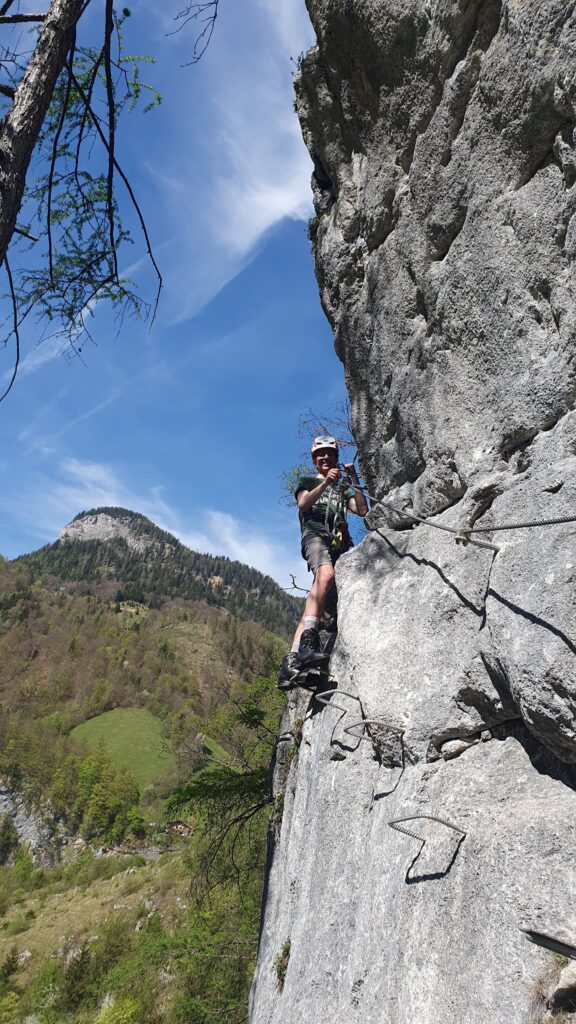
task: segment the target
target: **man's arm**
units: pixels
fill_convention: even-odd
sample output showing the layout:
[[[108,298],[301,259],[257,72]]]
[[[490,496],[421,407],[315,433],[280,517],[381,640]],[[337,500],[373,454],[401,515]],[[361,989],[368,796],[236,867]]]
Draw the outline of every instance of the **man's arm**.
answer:
[[[366,500],[362,491],[356,490],[354,497],[348,498],[348,509],[353,513],[363,518],[368,514],[368,508]],[[345,466],[350,478],[352,488],[359,486],[359,480],[353,463]]]
[[[327,475],[316,487],[309,491],[305,490],[299,491],[296,497],[299,511],[306,512],[319,499],[329,485],[337,482],[341,473],[338,468],[334,468],[329,471]]]

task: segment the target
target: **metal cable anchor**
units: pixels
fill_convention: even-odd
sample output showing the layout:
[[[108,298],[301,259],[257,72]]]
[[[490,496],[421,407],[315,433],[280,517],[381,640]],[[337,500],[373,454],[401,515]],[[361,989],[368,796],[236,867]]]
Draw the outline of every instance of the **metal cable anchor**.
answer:
[[[446,820],[437,816],[428,814],[415,814],[408,817],[388,822],[389,826],[395,830],[417,840],[421,845],[416,855],[411,862],[406,872],[405,880],[408,884],[411,881],[410,872],[413,867],[420,856],[426,844],[426,838],[418,835],[413,831],[404,825],[404,822],[423,819],[435,821],[445,826],[459,834],[459,838],[450,863],[445,871],[441,872],[442,876],[446,874],[452,865],[459,850],[460,846],[467,834],[466,831]]]
[[[435,821],[448,827],[465,837],[467,832],[444,819],[434,815],[426,814],[416,814],[403,818],[388,822],[389,826],[397,831],[416,839],[425,845],[426,839],[418,835],[403,825],[404,822],[423,819]]]
[[[361,719],[346,726],[343,731],[358,740],[372,743],[377,759],[382,766],[391,768],[404,766],[404,759],[403,740],[404,730],[399,729],[379,719]],[[400,761],[396,762],[395,757],[395,752],[390,750],[388,740],[391,732],[399,739],[401,751]],[[359,735],[352,731],[360,726],[369,735]]]

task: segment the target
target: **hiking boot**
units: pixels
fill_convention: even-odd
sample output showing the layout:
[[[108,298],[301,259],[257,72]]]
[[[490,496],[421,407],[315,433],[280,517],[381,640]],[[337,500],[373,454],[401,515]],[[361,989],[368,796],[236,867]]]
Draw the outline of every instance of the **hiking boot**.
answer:
[[[300,654],[296,652],[290,652],[282,659],[281,667],[277,684],[279,689],[283,691],[288,691],[292,689],[297,685],[295,681],[300,673],[301,665],[301,661]]]
[[[307,629],[302,633],[300,641],[298,654],[300,661],[300,669],[309,668],[324,665],[328,662],[330,655],[320,649],[320,638],[318,629]]]

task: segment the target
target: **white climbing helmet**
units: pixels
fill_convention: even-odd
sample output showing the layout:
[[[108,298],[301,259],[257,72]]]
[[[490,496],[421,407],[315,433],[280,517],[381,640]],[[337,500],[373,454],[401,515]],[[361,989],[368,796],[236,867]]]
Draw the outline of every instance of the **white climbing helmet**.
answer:
[[[335,438],[327,435],[321,435],[314,439],[311,446],[311,455],[313,456],[319,449],[331,449],[338,453],[338,445]]]

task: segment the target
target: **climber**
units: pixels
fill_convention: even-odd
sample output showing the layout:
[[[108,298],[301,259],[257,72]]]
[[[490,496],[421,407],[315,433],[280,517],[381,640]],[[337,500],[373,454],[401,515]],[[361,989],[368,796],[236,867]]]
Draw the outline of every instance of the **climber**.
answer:
[[[345,519],[348,510],[364,518],[368,510],[364,495],[353,487],[360,483],[353,463],[340,467],[338,463],[338,444],[332,436],[319,436],[312,442],[311,457],[318,472],[317,476],[300,476],[295,487],[295,496],[298,506],[302,537],[301,544],[302,555],[314,577],[312,587],[307,598],[303,615],[297,627],[290,653],[283,659],[278,685],[283,691],[295,687],[297,676],[305,669],[326,666],[330,655],[320,649],[319,621],[324,611],[327,596],[334,580],[334,566],[337,560],[352,544]]]

